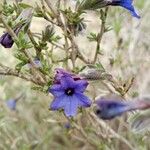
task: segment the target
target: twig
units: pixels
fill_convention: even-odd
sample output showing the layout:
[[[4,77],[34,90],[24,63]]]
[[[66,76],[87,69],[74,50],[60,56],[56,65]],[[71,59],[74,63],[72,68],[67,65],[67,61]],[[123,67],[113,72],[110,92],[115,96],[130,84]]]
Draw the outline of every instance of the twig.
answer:
[[[34,75],[39,76],[37,77],[41,80],[40,81],[44,83],[46,79],[45,78],[41,72],[36,68],[36,64],[35,66],[33,59],[32,61],[32,58],[29,53],[28,53],[26,49],[23,49],[22,51],[29,60],[29,61],[33,68],[32,68]],[[14,41],[14,42],[18,41],[18,38],[15,33],[9,26],[5,21],[3,18],[2,14],[1,13],[0,18],[1,20],[6,29],[11,36]]]
[[[13,30],[11,29],[4,19],[1,13],[0,15],[0,19],[7,31],[11,36],[14,41],[17,41],[18,38],[17,37]]]
[[[18,77],[27,81],[29,81],[33,83],[38,85],[42,85],[42,83],[40,83],[37,81],[32,77],[28,75],[24,74],[20,72],[17,72],[17,71],[10,68],[0,63],[0,67],[3,69],[0,69],[0,75],[13,76]]]
[[[108,8],[109,7],[105,8],[105,10],[103,18],[101,19],[102,21],[100,31],[97,36],[97,42],[96,51],[94,57],[94,59],[92,63],[94,64],[96,62],[97,58],[100,48],[101,41],[104,33],[105,31],[105,25],[107,16]]]

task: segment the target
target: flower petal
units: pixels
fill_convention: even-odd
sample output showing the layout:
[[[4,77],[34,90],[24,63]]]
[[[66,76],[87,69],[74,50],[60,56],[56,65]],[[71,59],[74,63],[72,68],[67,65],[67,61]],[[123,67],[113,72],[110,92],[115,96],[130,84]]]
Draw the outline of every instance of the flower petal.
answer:
[[[64,110],[66,116],[68,117],[72,117],[76,115],[77,114],[78,104],[78,100],[76,96],[68,96],[67,99]]]
[[[133,16],[137,18],[141,18],[140,17],[136,12],[132,4],[130,3],[126,3],[124,2],[121,6],[127,9],[128,10],[129,10],[132,15]]]
[[[49,88],[49,92],[53,94],[54,96],[58,97],[64,94],[64,90],[63,90],[61,85],[59,84],[55,84],[53,85]]]
[[[85,80],[79,80],[75,81],[76,88],[75,86],[77,92],[79,92],[83,93],[87,87],[88,86],[88,82]]]
[[[53,110],[57,110],[61,108],[63,109],[67,103],[67,99],[68,100],[66,96],[64,95],[59,96],[61,97],[56,97],[52,102],[50,105],[50,109]]]
[[[137,18],[141,18],[140,17],[136,12],[133,5],[132,4],[132,0],[114,0],[108,4],[114,6],[119,6],[123,7],[128,10],[129,10],[132,15],[133,16]]]
[[[81,93],[77,93],[79,94],[76,94],[76,96],[78,100],[78,106],[85,107],[90,107],[92,103],[92,101],[86,96]]]
[[[60,81],[62,88],[66,89],[67,88],[74,88],[75,86],[75,82],[72,77],[67,76],[63,76],[63,78],[62,76]]]

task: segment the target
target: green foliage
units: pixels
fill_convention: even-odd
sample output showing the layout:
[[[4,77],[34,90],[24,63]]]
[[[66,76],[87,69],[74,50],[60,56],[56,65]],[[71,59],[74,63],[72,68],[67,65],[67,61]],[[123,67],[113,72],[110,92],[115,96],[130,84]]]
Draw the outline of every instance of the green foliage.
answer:
[[[26,36],[24,32],[22,31],[20,32],[19,32],[17,41],[16,42],[17,46],[19,51],[22,51],[26,49],[32,48],[33,46],[30,41],[29,41],[24,37]]]
[[[13,14],[14,10],[14,6],[10,5],[6,3],[3,5],[3,10],[2,11],[5,16],[8,16]]]
[[[32,6],[28,4],[24,3],[20,3],[18,4],[20,8],[24,9],[28,8],[32,8]]]
[[[91,34],[87,37],[92,43],[93,41],[97,42],[97,36],[99,36],[94,33],[89,33]]]
[[[48,26],[44,29],[46,30],[42,32],[42,37],[41,41],[44,42],[57,42],[62,38],[60,36],[55,34],[54,28],[52,26]]]
[[[19,73],[20,71],[21,70],[23,66],[27,64],[27,61],[23,61],[19,63],[15,66],[15,68]],[[20,58],[19,57],[19,59],[20,59]]]
[[[61,11],[65,14],[69,25],[77,25],[83,21],[83,18],[79,17],[82,16],[80,15],[84,13],[82,11],[76,12],[74,12],[70,9],[72,8],[69,8],[67,9],[63,11]]]

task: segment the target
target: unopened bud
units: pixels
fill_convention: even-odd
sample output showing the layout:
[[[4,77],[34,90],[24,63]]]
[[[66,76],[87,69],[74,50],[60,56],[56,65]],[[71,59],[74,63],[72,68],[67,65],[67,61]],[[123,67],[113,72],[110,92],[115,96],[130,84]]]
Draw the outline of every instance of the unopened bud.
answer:
[[[90,80],[111,80],[112,79],[112,75],[109,74],[102,70],[94,68],[91,68],[87,69],[80,73],[79,75],[84,78]]]

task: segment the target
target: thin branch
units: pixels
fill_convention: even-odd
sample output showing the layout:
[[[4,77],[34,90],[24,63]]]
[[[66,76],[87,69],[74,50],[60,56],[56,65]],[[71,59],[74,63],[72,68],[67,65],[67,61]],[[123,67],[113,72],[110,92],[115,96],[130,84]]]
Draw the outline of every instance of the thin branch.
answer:
[[[7,31],[11,36],[14,41],[16,41],[18,39],[15,33],[9,26],[4,19],[1,13],[0,15],[0,19]]]
[[[43,74],[37,69],[39,68],[36,68],[36,66],[32,58],[26,49],[23,49],[22,51],[29,60],[29,61],[32,66],[32,70],[33,74],[37,76],[40,81],[44,83],[46,79],[45,78]],[[6,29],[11,36],[14,41],[14,42],[18,41],[18,38],[14,31],[11,29],[4,19],[1,13],[0,18],[1,20]]]
[[[32,77],[28,75],[24,74],[20,72],[18,72],[15,70],[13,70],[13,69],[6,66],[0,63],[0,67],[3,69],[0,69],[0,75],[11,76],[13,76],[18,77],[27,81],[29,81],[33,83],[39,85],[43,85],[37,81]]]
[[[109,7],[105,8],[105,11],[103,15],[104,15],[102,19],[101,18],[102,21],[100,31],[97,36],[97,42],[96,51],[94,57],[94,59],[92,63],[94,64],[96,62],[97,58],[98,55],[100,50],[100,46],[104,32],[105,32],[105,25],[107,16],[108,8]]]

